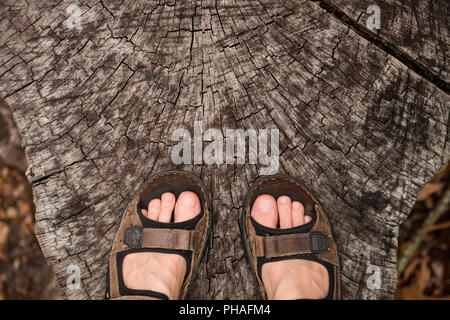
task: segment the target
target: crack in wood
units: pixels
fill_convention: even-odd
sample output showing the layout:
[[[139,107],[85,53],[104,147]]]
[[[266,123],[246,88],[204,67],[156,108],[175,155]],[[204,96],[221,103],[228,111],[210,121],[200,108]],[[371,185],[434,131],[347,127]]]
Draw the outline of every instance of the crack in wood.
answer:
[[[383,50],[387,53],[393,56],[419,75],[423,77],[448,94],[450,94],[450,83],[449,83],[442,79],[428,68],[399,48],[396,45],[371,31],[354,20],[338,7],[330,1],[324,0],[311,0],[332,15],[370,42]]]

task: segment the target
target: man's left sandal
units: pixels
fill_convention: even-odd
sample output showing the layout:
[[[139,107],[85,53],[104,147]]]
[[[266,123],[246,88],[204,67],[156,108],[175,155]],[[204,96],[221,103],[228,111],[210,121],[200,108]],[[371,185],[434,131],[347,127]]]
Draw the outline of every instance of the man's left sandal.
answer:
[[[331,227],[324,209],[312,193],[299,181],[292,177],[280,175],[274,176],[265,176],[258,179],[248,192],[241,216],[241,235],[246,256],[259,291],[263,299],[267,299],[267,295],[262,278],[262,266],[266,263],[291,259],[303,259],[317,262],[321,264],[327,269],[329,277],[329,291],[325,299],[340,299],[340,267],[337,247],[333,237]],[[288,196],[294,201],[299,201],[304,205],[306,214],[313,218],[309,223],[288,229],[270,228],[259,224],[251,215],[251,209],[257,197],[263,194],[269,194],[276,198],[284,195]]]

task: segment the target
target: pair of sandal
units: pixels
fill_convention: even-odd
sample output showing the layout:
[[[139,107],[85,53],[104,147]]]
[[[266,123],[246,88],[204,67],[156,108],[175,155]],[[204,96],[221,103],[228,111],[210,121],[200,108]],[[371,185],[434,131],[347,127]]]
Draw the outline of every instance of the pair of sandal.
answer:
[[[187,268],[179,297],[185,298],[190,284],[203,257],[211,234],[212,220],[212,209],[210,196],[203,182],[197,177],[190,173],[182,171],[168,171],[152,176],[137,193],[126,208],[120,225],[114,239],[107,272],[106,299],[123,300],[152,300],[169,299],[165,294],[149,290],[133,290],[125,286],[122,273],[122,264],[126,254],[142,252],[157,252],[178,254],[185,258]],[[294,178],[286,176],[269,176],[258,179],[248,192],[241,218],[241,234],[246,256],[256,283],[262,298],[267,298],[261,275],[263,263],[292,259],[304,259],[320,263],[327,269],[329,277],[329,292],[325,299],[340,299],[340,284],[339,261],[337,249],[327,217],[322,207],[309,190]],[[299,201],[304,205],[305,213],[312,217],[311,222],[288,229],[275,229],[264,226],[255,221],[250,213],[254,202],[261,194],[269,194],[277,198],[283,195],[290,197],[294,201]],[[177,198],[182,191],[192,191],[200,198],[201,213],[187,221],[172,223],[164,223],[149,219],[141,213],[152,199],[160,198],[163,193],[172,192]]]

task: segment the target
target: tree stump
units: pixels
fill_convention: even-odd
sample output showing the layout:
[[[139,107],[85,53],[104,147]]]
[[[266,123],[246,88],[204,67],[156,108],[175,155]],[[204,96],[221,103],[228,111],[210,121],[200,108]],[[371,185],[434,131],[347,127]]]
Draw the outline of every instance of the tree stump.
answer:
[[[28,176],[33,186],[36,205],[36,233],[45,256],[68,299],[103,298],[107,260],[114,234],[128,200],[149,176],[161,171],[176,168],[191,171],[203,179],[213,195],[214,227],[211,245],[188,297],[195,299],[252,299],[258,297],[241,245],[238,218],[247,190],[259,174],[259,164],[174,164],[171,157],[173,131],[184,128],[193,133],[194,121],[202,121],[203,129],[279,129],[279,172],[302,179],[318,197],[327,211],[334,229],[342,263],[342,296],[347,299],[393,298],[396,286],[397,238],[399,225],[408,215],[421,188],[448,158],[450,153],[447,27],[446,1],[433,1],[433,15],[419,17],[420,25],[411,29],[399,1],[388,1],[392,15],[381,9],[381,31],[373,33],[359,20],[366,1],[286,1],[264,0],[232,1],[227,0],[179,1],[42,1],[27,1],[7,1],[0,8],[2,32],[0,36],[0,94],[12,108],[29,164]],[[81,269],[81,286],[78,290],[66,285],[72,264]],[[406,43],[398,40],[406,35],[436,49],[409,51]],[[430,1],[408,1],[410,6],[427,6]],[[432,30],[431,37],[424,31],[424,25]],[[378,274],[382,283],[372,281]]]
[[[21,146],[21,142],[20,137],[15,124],[13,118],[10,108],[6,103],[5,100],[0,97],[0,166],[4,165],[16,167],[20,171],[24,173],[27,167],[26,158],[24,152]]]

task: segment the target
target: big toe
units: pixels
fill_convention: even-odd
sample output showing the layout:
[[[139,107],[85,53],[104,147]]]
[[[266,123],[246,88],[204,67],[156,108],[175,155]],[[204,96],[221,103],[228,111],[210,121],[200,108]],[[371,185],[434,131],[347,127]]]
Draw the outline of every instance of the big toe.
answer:
[[[201,206],[200,201],[198,197],[194,192],[188,191],[183,191],[179,196],[175,206],[175,211],[174,222],[180,222],[192,219],[196,216],[201,212]]]
[[[255,201],[252,208],[251,212],[251,216],[260,224],[267,227],[273,228],[277,228],[278,218],[278,211],[275,199],[270,195],[265,194],[259,196]]]

